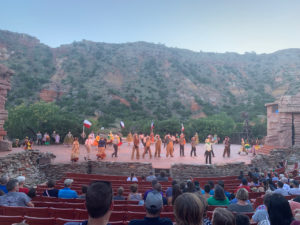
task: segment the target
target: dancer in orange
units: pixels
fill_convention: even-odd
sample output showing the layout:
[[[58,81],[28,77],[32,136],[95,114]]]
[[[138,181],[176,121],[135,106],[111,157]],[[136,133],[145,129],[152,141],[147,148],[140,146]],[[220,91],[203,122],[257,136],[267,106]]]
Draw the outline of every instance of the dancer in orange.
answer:
[[[173,147],[174,149],[172,137],[171,138],[170,134],[168,134],[166,140],[167,147],[166,148],[167,152],[166,156],[167,158],[170,154],[171,157],[173,157]]]
[[[71,154],[71,161],[73,162],[77,162],[79,158],[79,144],[78,139],[79,138],[75,137],[73,142]]]
[[[106,155],[105,153],[106,141],[103,137],[104,136],[101,136],[99,141],[98,142],[98,150],[97,157],[98,161],[100,159],[105,159]]]
[[[151,141],[149,136],[147,136],[145,141],[145,145],[144,150],[142,157],[144,158],[145,154],[147,154],[149,151],[150,160],[152,158],[151,147],[150,149]]]
[[[183,133],[182,132],[179,139],[180,149],[180,156],[184,156],[184,146],[186,141]]]
[[[89,135],[85,142],[85,146],[87,151],[87,157],[84,157],[85,160],[90,160],[91,145],[92,146],[94,142],[94,140],[93,135]]]
[[[136,159],[139,159],[139,137],[137,133],[135,133],[133,137],[133,145],[131,158],[133,161],[134,157],[135,151],[136,153]]]
[[[155,152],[154,157],[159,157],[160,159],[161,147],[162,142],[160,136],[157,134],[155,138],[156,142],[155,143]]]
[[[133,140],[133,138],[131,132],[129,132],[127,136],[126,140],[128,144],[129,147],[130,145],[130,144]]]

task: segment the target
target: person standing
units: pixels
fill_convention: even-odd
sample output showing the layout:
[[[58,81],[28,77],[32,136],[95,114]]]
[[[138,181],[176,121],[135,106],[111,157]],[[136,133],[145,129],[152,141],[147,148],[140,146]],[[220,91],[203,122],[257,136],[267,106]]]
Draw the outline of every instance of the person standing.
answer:
[[[126,140],[128,144],[129,147],[130,145],[130,144],[133,140],[133,138],[131,132],[129,132],[127,136]]]
[[[225,148],[224,147],[223,157],[225,157],[226,153],[229,158],[230,156],[230,138],[227,136],[226,135],[224,142]]]
[[[36,134],[37,136],[37,145],[42,145],[42,135],[40,131]]]
[[[85,160],[90,160],[90,155],[91,147],[94,141],[92,138],[93,137],[89,135],[85,142],[85,145],[87,153],[87,157],[84,157]]]
[[[55,144],[59,144],[60,142],[60,135],[57,133],[55,137]]]
[[[142,156],[144,159],[145,155],[146,154],[149,152],[150,160],[152,158],[151,147],[150,149],[151,141],[149,136],[147,136],[145,142],[145,144],[144,151]]]
[[[77,136],[76,138],[75,136],[74,140],[71,153],[71,161],[73,162],[77,162],[79,159],[79,144]]]
[[[139,159],[139,142],[140,144],[139,139],[139,137],[137,133],[135,133],[133,137],[133,145],[131,158],[133,161],[134,157],[135,151],[136,153],[136,159]]]
[[[190,154],[191,158],[194,152],[194,154],[195,158],[196,156],[196,139],[197,138],[193,137],[191,139],[191,148],[192,146]]]
[[[155,153],[154,157],[159,157],[160,159],[161,147],[162,142],[160,136],[157,134],[155,138],[156,142],[155,143]]]
[[[184,146],[186,141],[183,133],[182,132],[179,139],[180,151],[180,156],[184,156]]]
[[[166,138],[166,142],[167,146],[166,149],[167,153],[166,156],[167,158],[170,154],[171,157],[173,157],[173,142],[169,133]]]
[[[51,144],[55,143],[56,133],[55,129],[51,135],[51,141],[50,142]]]
[[[205,153],[206,159],[206,164],[212,164],[211,159],[212,146],[209,139],[206,139],[205,142],[205,151],[206,149]]]
[[[105,159],[106,156],[105,151],[106,141],[103,136],[101,136],[99,141],[98,142],[98,150],[97,157],[98,161],[100,159]]]
[[[68,146],[72,144],[74,140],[73,136],[70,131],[69,131],[67,135],[65,136],[64,140],[64,144]]]
[[[119,143],[119,139],[118,135],[114,135],[114,138],[112,142],[113,143],[114,153],[112,153],[112,158],[113,156],[117,157],[118,152],[118,148],[120,141]]]
[[[241,154],[241,152],[245,152],[248,156],[248,152],[245,147],[245,143],[244,138],[241,138],[241,147],[238,153],[239,154]]]

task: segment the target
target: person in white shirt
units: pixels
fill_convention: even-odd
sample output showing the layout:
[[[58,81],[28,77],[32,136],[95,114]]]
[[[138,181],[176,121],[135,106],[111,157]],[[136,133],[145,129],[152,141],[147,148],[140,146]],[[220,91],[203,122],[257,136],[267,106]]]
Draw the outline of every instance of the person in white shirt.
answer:
[[[292,188],[287,192],[291,195],[300,195],[300,193],[299,182],[297,180],[293,180],[293,188]]]
[[[283,195],[284,196],[288,196],[289,195],[287,189],[286,191],[283,187],[284,185],[282,181],[278,181],[277,186],[278,184],[278,188],[272,193],[277,193]]]
[[[279,181],[283,182],[284,186],[283,184],[283,189],[287,191],[291,190],[290,189],[290,187],[288,183],[288,179],[285,177],[284,177]]]
[[[138,180],[134,173],[131,173],[130,177],[127,178],[127,181],[136,182],[138,182]]]

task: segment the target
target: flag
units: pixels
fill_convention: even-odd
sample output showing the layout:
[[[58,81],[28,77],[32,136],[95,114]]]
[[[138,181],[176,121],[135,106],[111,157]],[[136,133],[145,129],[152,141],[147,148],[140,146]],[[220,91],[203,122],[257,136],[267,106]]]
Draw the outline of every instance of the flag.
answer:
[[[182,122],[181,127],[181,131],[184,132],[184,127]]]
[[[92,124],[90,121],[86,120],[84,120],[83,124],[86,128],[90,128]]]
[[[151,124],[151,130],[155,129],[154,128],[154,121],[152,121]]]
[[[123,121],[120,121],[120,125],[123,130],[125,127],[125,125]]]

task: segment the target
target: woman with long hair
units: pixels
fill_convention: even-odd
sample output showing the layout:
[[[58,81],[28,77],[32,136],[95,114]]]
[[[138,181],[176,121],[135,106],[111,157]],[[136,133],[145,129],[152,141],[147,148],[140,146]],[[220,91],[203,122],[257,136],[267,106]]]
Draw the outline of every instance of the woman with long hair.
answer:
[[[217,184],[215,187],[214,194],[215,195],[207,199],[208,203],[208,205],[229,205],[229,201],[227,197],[225,195],[224,190],[221,186]]]
[[[176,185],[173,185],[172,190],[172,196],[168,198],[168,205],[174,205],[174,203],[177,197],[182,194],[182,192],[179,185],[178,184],[174,184]]]

